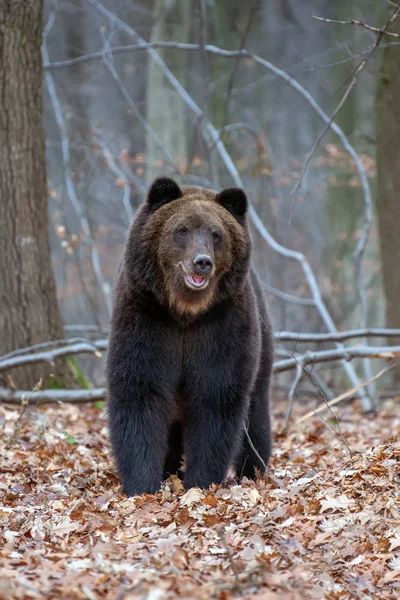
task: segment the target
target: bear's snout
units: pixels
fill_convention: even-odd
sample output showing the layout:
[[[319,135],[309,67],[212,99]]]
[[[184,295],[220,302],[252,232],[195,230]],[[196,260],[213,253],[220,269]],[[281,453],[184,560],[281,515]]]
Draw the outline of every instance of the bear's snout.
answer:
[[[205,254],[198,254],[192,259],[194,270],[197,275],[208,275],[213,268],[213,260],[209,255]]]

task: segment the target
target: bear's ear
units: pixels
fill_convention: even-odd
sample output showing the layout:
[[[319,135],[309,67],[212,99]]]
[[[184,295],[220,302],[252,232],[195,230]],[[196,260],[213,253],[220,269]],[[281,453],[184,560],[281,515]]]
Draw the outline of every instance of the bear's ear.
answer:
[[[149,190],[146,201],[151,211],[153,212],[163,205],[168,203],[182,196],[182,192],[179,186],[172,179],[165,177],[160,177],[154,181]]]
[[[243,190],[239,188],[227,188],[219,193],[216,199],[223,207],[231,213],[240,224],[244,224],[244,218],[246,214],[248,206],[247,196]]]

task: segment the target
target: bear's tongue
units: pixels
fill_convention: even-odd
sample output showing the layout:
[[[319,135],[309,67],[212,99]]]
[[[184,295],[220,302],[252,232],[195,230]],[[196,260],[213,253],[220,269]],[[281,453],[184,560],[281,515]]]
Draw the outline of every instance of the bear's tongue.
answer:
[[[197,276],[193,275],[191,276],[190,277],[191,281],[195,286],[199,286],[202,285],[205,279],[205,277]]]

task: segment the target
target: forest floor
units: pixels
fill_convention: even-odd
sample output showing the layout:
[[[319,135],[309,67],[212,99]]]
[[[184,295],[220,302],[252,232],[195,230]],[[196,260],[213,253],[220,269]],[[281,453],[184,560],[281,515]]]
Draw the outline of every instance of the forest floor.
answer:
[[[166,483],[161,494],[128,499],[121,493],[110,456],[104,412],[93,406],[73,405],[16,408],[0,405],[0,598],[4,600],[23,599],[138,599],[157,600],[181,598],[225,600],[242,597],[258,600],[272,600],[372,598],[393,599],[400,598],[400,422],[399,399],[387,401],[378,417],[362,416],[357,402],[336,409],[341,429],[328,411],[296,425],[303,410],[297,407],[287,434],[281,433],[284,404],[273,406],[274,451],[267,475],[255,482],[217,486],[203,492],[195,488],[185,492],[177,478]]]

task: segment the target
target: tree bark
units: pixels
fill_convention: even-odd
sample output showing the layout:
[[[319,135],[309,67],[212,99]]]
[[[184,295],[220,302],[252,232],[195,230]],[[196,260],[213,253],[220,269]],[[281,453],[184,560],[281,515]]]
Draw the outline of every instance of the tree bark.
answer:
[[[0,118],[0,355],[22,347],[48,340],[62,338],[63,330],[57,303],[55,280],[52,268],[49,242],[48,199],[46,182],[44,134],[42,126],[42,65],[41,50],[42,28],[42,2],[38,0],[12,0],[0,3],[0,95],[1,99]],[[36,366],[12,371],[13,381],[17,387],[30,390],[46,372]]]
[[[388,327],[395,328],[400,326],[400,237],[399,233],[400,215],[400,52],[398,47],[394,46],[385,48],[383,52],[382,64],[378,89],[376,110],[377,136],[377,169],[378,181],[377,208],[382,267],[383,283],[386,301],[386,322]],[[400,32],[400,26],[398,18],[390,31]],[[400,382],[400,370],[398,369],[393,373],[397,383]],[[395,338],[391,343],[395,345],[399,344],[400,340]]]

